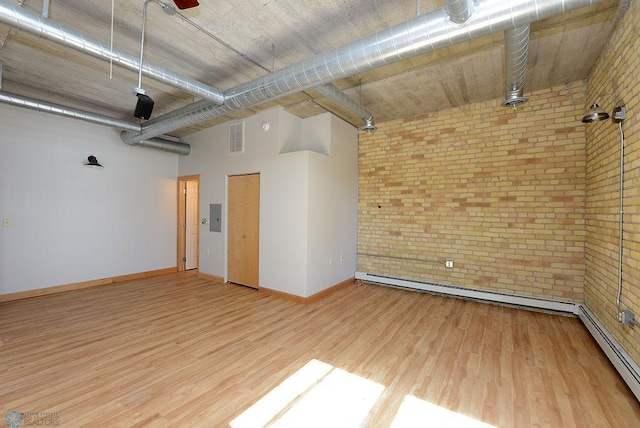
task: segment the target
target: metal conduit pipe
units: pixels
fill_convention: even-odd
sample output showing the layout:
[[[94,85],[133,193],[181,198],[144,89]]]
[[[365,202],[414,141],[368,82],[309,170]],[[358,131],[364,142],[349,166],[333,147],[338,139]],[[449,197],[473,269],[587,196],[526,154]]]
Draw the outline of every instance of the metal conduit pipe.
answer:
[[[514,108],[529,100],[523,94],[530,30],[530,25],[525,25],[504,31],[505,41],[505,76],[506,92],[505,99],[500,105]]]
[[[142,127],[138,124],[95,113],[85,111],[65,106],[11,93],[4,91],[0,91],[0,103],[11,105],[32,110],[56,115],[80,120],[99,125],[107,126],[134,132],[140,132]],[[171,141],[160,138],[154,138],[147,140],[130,142],[129,144],[163,150],[173,153],[187,156],[190,152],[190,145],[185,143]]]
[[[39,37],[107,61],[111,60],[116,64],[137,72],[140,70],[140,61],[138,57],[115,48],[112,51],[109,45],[56,22],[4,1],[0,0],[0,23],[7,25],[20,31],[24,31]],[[153,79],[183,90],[188,93],[209,100],[214,103],[221,104],[225,101],[221,91],[197,81],[145,61],[142,68],[143,74]]]
[[[453,23],[458,24],[462,24],[470,18],[474,11],[475,5],[473,0],[445,0],[445,5],[449,18]]]
[[[122,140],[146,139],[256,105],[268,100],[274,100],[284,96],[421,54],[489,34],[525,25],[578,8],[599,3],[603,0],[516,0],[501,2],[480,0],[474,13],[464,25],[453,26],[447,17],[446,9],[442,8],[419,16],[402,23],[333,49],[318,54],[310,58],[235,87],[224,92],[225,102],[223,106],[208,104],[192,109],[188,106],[181,111],[185,114],[160,116],[143,124],[143,132],[138,134],[126,131],[121,134]]]

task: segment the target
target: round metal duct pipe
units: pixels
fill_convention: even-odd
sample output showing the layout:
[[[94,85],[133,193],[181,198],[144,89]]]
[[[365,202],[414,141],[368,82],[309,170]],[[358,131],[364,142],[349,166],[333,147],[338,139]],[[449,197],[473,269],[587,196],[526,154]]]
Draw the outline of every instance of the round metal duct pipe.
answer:
[[[484,0],[479,2],[472,16],[461,26],[452,25],[445,8],[439,9],[341,46],[318,54],[310,58],[235,87],[224,92],[225,104],[221,106],[211,104],[188,106],[180,110],[181,114],[172,113],[151,120],[143,125],[143,133],[122,132],[122,140],[147,139],[227,114],[294,93],[418,55],[482,36],[515,28],[578,8],[598,3],[603,0],[523,0],[499,1]]]
[[[109,45],[56,22],[5,1],[0,0],[0,22],[17,30],[27,32],[39,37],[62,45],[103,60],[111,60],[115,63],[137,72],[140,68],[140,61],[138,57],[116,48],[112,51]],[[224,102],[224,97],[221,91],[187,77],[183,76],[159,66],[145,61],[142,68],[142,73],[146,76],[174,87],[196,96],[207,99],[215,103],[220,104]]]
[[[114,118],[61,105],[18,95],[3,91],[0,91],[0,103],[11,105],[32,110],[80,120],[94,124],[112,127],[133,132],[140,132],[142,127],[138,124],[119,119]],[[188,155],[191,149],[189,144],[158,138],[153,138],[148,140],[134,141],[127,144],[162,150],[181,155]]]
[[[502,106],[515,108],[529,100],[523,96],[524,83],[526,72],[526,66],[530,29],[529,24],[504,31],[505,41],[505,71],[506,77],[505,81],[506,87],[506,94],[505,99],[501,104]]]

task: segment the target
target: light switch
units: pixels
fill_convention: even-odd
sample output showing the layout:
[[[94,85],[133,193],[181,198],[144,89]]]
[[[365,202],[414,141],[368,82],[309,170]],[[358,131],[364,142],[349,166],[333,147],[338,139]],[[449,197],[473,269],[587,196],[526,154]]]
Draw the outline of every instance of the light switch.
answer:
[[[3,227],[10,227],[11,225],[11,220],[8,218],[3,218],[2,223]]]

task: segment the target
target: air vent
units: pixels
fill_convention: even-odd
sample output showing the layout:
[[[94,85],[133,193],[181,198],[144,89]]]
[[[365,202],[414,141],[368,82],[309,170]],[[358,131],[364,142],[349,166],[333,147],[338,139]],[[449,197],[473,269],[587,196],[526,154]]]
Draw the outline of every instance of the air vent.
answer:
[[[229,149],[229,153],[244,153],[244,122],[245,121],[241,122],[230,124],[229,131],[230,140]]]

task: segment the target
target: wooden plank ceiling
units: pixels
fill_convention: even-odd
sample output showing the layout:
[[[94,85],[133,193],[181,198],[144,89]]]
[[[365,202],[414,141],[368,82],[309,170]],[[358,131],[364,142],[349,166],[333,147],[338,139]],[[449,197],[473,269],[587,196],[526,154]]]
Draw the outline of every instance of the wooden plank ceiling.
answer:
[[[144,59],[224,91],[265,74],[265,69],[277,70],[321,52],[407,20],[415,16],[444,6],[444,0],[323,0],[199,0],[200,7],[181,11],[186,17],[262,66],[258,66],[175,16],[167,16],[155,2],[148,5]],[[497,33],[353,76],[334,83],[373,112],[377,122],[409,117],[479,101],[504,97],[504,50],[502,33]],[[137,85],[137,74],[115,65],[111,74],[109,63],[0,24],[0,59],[3,63],[2,90],[132,121],[136,99],[132,91]],[[586,78],[606,45],[619,14],[626,10],[629,0],[606,0],[602,3],[532,24],[524,93],[560,84]],[[49,18],[108,44],[111,36],[112,0],[50,0]],[[338,108],[312,89],[198,125],[175,131],[173,135],[182,136],[227,120],[248,116],[279,104],[295,115],[309,117],[329,110],[355,124],[361,124],[357,118]],[[139,56],[143,0],[114,0],[114,47]],[[156,103],[152,118],[198,100],[191,95],[143,76],[143,86]],[[42,14],[43,0],[7,0],[38,14]]]

